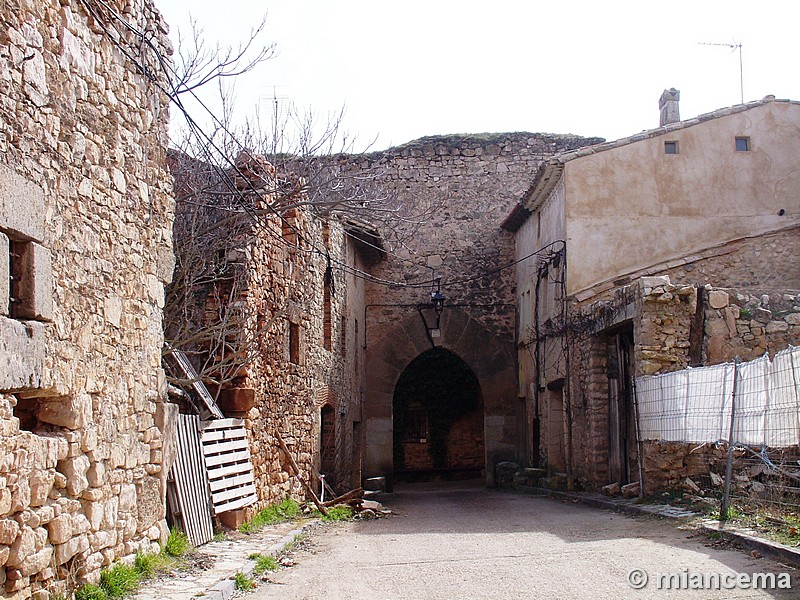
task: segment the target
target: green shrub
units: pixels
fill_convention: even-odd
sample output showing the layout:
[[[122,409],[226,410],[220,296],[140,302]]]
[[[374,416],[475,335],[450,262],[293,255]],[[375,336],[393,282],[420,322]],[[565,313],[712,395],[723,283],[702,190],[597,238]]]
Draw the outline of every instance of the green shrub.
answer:
[[[346,506],[336,506],[329,509],[327,516],[323,516],[323,521],[344,521],[349,520],[353,518],[353,511],[350,507]]]
[[[170,531],[168,538],[164,547],[164,552],[170,556],[179,558],[185,555],[191,549],[191,545],[185,533],[173,527]]]
[[[254,568],[254,572],[260,575],[269,572],[279,571],[280,567],[277,561],[273,556],[267,555],[262,555],[257,553],[255,554],[251,554],[249,558],[256,561],[256,564]]]
[[[255,584],[253,579],[241,572],[237,572],[234,577],[235,586],[237,590],[246,592],[251,590],[255,588]]]
[[[75,600],[108,600],[108,596],[104,589],[97,585],[91,584],[86,584],[75,592]]]
[[[139,580],[138,572],[135,566],[122,563],[116,563],[112,568],[102,571],[100,575],[100,586],[106,593],[109,599],[114,599],[123,598],[132,592],[136,590]]]

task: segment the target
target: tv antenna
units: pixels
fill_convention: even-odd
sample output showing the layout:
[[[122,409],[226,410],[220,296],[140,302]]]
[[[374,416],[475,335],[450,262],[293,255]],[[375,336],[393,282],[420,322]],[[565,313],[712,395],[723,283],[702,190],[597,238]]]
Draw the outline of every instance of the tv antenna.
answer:
[[[727,47],[734,51],[738,50],[739,56],[740,78],[740,83],[741,103],[744,104],[743,77],[742,47],[742,43],[736,41],[728,43],[714,43],[700,42],[699,45],[714,46]]]

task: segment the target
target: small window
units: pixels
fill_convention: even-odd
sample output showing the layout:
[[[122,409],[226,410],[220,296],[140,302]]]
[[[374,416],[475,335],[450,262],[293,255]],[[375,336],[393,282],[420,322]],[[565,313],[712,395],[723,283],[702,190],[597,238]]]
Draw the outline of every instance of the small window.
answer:
[[[9,242],[9,316],[12,318],[21,318],[25,312],[25,308],[23,296],[23,289],[25,273],[23,267],[24,242],[16,241],[12,239]]]
[[[665,154],[674,154],[672,155],[678,154],[678,141],[664,141],[664,148]]]
[[[289,321],[289,359],[292,364],[300,364],[300,325]]]
[[[428,433],[428,423],[427,412],[423,406],[417,404],[406,408],[403,415],[403,440],[411,442],[424,443],[427,441]]]
[[[737,152],[746,152],[750,151],[750,137],[735,137],[735,148]]]

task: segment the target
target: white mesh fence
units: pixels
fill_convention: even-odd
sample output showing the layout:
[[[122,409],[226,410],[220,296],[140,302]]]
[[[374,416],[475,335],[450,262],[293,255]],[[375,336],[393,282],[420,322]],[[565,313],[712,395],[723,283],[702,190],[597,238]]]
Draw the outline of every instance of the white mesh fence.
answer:
[[[782,448],[797,445],[800,440],[800,348],[791,347],[778,353],[771,362],[767,355],[746,363],[728,363],[708,367],[692,368],[661,375],[640,377],[636,379],[636,385],[641,439],[691,443],[712,443],[720,440],[731,441],[736,444],[774,448]],[[730,440],[732,413],[734,418],[733,440]],[[734,400],[734,379],[736,379],[736,392]]]

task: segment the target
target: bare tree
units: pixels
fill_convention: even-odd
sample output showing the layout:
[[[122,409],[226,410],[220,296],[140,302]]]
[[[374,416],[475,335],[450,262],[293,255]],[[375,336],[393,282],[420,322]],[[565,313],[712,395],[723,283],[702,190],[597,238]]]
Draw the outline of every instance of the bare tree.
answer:
[[[227,82],[249,72],[271,56],[274,46],[261,43],[264,22],[252,30],[249,38],[235,49],[208,49],[195,25],[193,39],[179,48],[179,73],[175,79],[177,106],[184,120],[181,139],[174,140],[169,159],[175,183],[177,205],[174,232],[176,265],[172,284],[168,287],[164,317],[166,339],[172,348],[186,351],[202,379],[215,394],[238,379],[258,352],[259,343],[285,307],[264,307],[259,316],[248,301],[248,263],[255,243],[301,245],[307,250],[328,254],[321,240],[305,239],[302,233],[294,231],[287,217],[300,209],[312,218],[378,223],[387,236],[389,245],[403,244],[401,234],[410,220],[423,219],[430,206],[410,208],[380,185],[380,169],[361,169],[362,157],[357,160],[351,153],[356,140],[342,130],[343,111],[323,118],[288,104],[275,103],[270,116],[257,113],[241,127],[233,126],[233,92]],[[195,97],[195,105],[208,106],[197,99],[196,90],[214,86],[220,111],[206,115],[212,126],[203,129],[180,96]],[[275,226],[289,230],[290,235],[276,235]],[[172,383],[188,383],[172,377]]]

